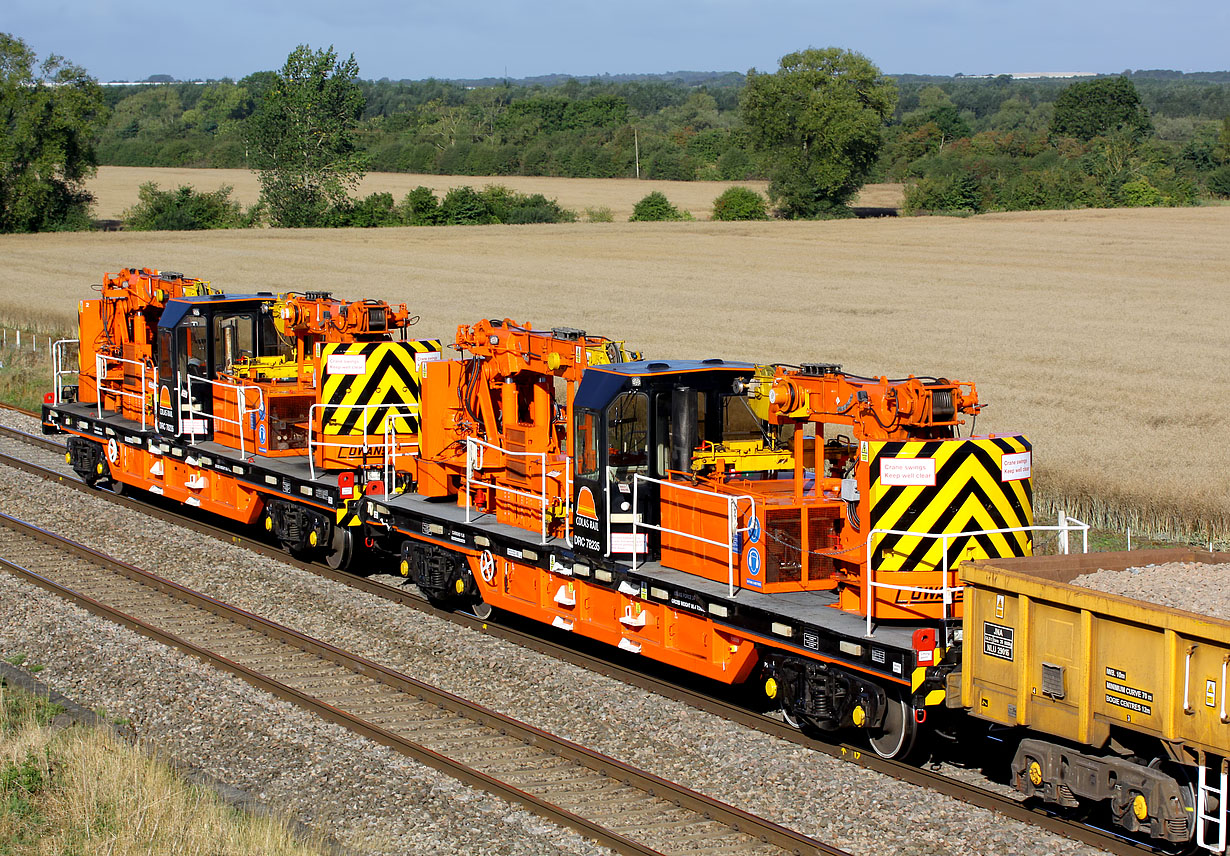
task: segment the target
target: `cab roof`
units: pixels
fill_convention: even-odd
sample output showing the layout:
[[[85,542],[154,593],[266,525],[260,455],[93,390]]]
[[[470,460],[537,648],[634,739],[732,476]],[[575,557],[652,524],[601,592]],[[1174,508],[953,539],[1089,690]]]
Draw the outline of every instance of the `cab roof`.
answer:
[[[264,292],[251,294],[224,294],[175,298],[167,302],[158,323],[159,327],[174,327],[194,308],[235,303],[250,303],[255,301],[268,302],[277,296],[271,293]]]
[[[669,377],[673,375],[693,375],[696,379],[685,382],[711,388],[729,383],[733,376],[755,372],[755,364],[712,359],[708,360],[659,360],[627,362],[587,367],[574,399],[575,407],[602,410],[622,391],[641,388],[640,378],[660,378],[660,380],[647,382],[646,388],[663,387],[670,383]],[[707,385],[696,375],[709,375],[712,379]]]

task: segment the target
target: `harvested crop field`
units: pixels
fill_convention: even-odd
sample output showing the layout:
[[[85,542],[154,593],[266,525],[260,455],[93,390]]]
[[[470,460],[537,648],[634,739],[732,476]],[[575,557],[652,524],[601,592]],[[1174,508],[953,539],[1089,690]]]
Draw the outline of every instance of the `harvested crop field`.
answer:
[[[690,211],[697,220],[709,220],[714,200],[730,186],[740,185],[765,193],[767,181],[716,182],[644,181],[633,179],[576,179],[516,176],[483,177],[388,173],[371,173],[366,176],[357,191],[359,196],[388,191],[399,201],[417,186],[430,187],[440,198],[451,188],[466,185],[479,188],[494,184],[525,194],[540,193],[585,218],[587,209],[609,208],[615,221],[625,221],[631,216],[635,203],[651,192],[660,191],[678,208]],[[99,219],[120,219],[123,211],[138,202],[138,188],[143,182],[154,181],[165,191],[186,183],[201,192],[210,192],[224,186],[233,187],[231,197],[246,206],[254,204],[261,193],[255,173],[241,169],[152,169],[129,167],[102,167],[88,186],[97,198],[95,214]],[[868,185],[855,201],[855,205],[898,208],[902,204],[903,188],[898,184]]]
[[[1222,448],[1230,427],[1230,206],[1185,209],[1052,212],[991,215],[966,219],[918,218],[831,222],[578,224],[567,225],[188,233],[109,233],[0,236],[8,276],[0,290],[0,311],[26,306],[35,294],[39,311],[69,314],[104,272],[144,264],[200,276],[228,290],[330,290],[342,297],[376,297],[407,302],[422,317],[419,335],[451,337],[455,324],[506,315],[540,326],[569,325],[626,340],[653,357],[711,356],[758,361],[833,361],[859,373],[932,374],[976,382],[987,409],[977,422],[978,432],[1022,430],[1033,439],[1040,513],[1059,505],[1094,523],[1225,542],[1230,535],[1230,458]]]

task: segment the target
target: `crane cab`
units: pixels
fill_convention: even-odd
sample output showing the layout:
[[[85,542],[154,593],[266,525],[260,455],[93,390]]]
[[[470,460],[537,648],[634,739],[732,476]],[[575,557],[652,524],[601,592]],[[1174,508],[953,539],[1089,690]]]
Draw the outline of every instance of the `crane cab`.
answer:
[[[252,451],[268,452],[269,443],[266,430],[256,427],[266,414],[265,397],[259,385],[244,380],[262,360],[283,360],[287,355],[287,345],[276,329],[270,308],[275,296],[262,294],[249,296],[218,295],[169,300],[159,321],[156,350],[158,379],[156,421],[159,433],[195,441],[214,439],[237,448],[244,439]]]
[[[669,482],[684,484],[694,480],[693,459],[699,449],[737,439],[761,438],[762,427],[742,396],[734,392],[736,382],[749,380],[756,368],[752,364],[709,360],[701,361],[639,361],[589,367],[573,401],[575,474],[572,500],[574,544],[581,550],[608,558],[636,553],[649,557],[659,555],[662,541],[661,488]]]

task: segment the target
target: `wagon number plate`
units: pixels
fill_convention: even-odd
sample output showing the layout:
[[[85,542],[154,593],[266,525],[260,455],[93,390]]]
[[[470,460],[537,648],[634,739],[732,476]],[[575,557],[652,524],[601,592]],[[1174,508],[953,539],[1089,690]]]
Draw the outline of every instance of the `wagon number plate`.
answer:
[[[1014,632],[1013,628],[988,622],[984,622],[983,648],[986,655],[1010,661],[1013,661]]]

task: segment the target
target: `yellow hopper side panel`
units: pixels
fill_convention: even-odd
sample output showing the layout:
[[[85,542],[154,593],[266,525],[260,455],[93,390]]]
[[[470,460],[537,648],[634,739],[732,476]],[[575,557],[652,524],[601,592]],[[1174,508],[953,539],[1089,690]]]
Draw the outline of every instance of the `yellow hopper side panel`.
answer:
[[[961,685],[963,704],[973,715],[1006,725],[1022,725],[1088,745],[1103,746],[1114,725],[1226,756],[1230,754],[1230,696],[1226,693],[1230,656],[1230,622],[1067,584],[1066,580],[1097,569],[1118,570],[1149,563],[1177,561],[1230,562],[1230,554],[1197,554],[1192,551],[1138,551],[1061,557],[976,562],[961,566],[961,580],[966,584]]]

